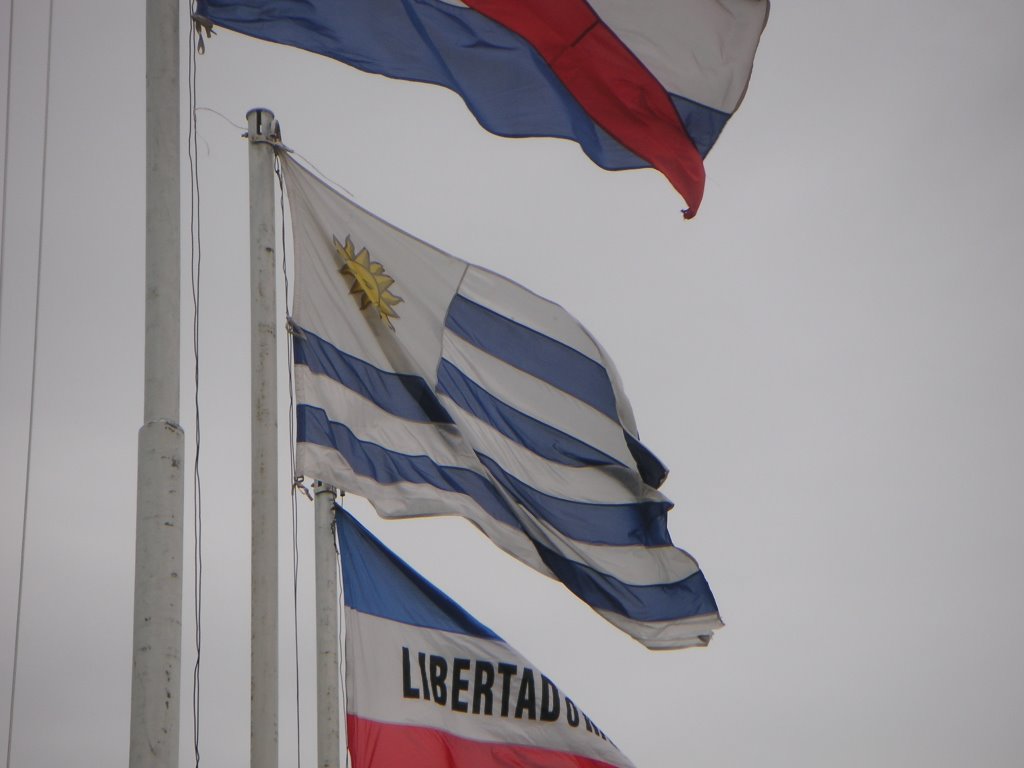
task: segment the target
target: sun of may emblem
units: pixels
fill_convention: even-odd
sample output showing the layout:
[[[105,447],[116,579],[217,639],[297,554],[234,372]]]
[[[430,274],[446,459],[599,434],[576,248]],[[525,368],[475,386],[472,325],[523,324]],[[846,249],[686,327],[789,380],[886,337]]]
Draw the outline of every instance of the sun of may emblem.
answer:
[[[369,253],[364,247],[357,255],[350,238],[346,237],[344,245],[334,236],[333,244],[341,265],[340,272],[352,279],[350,294],[359,296],[361,311],[373,306],[380,318],[393,330],[392,318],[398,319],[399,315],[393,307],[404,300],[392,293],[389,289],[394,283],[394,279],[386,274],[384,268],[379,262],[371,261]]]

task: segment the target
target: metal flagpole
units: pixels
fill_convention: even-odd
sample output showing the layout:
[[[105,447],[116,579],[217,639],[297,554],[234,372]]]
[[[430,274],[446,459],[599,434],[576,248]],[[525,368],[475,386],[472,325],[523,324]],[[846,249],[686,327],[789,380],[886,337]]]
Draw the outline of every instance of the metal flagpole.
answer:
[[[249,153],[252,402],[251,406],[252,472],[251,628],[251,690],[250,763],[253,768],[276,768],[278,761],[278,525],[276,305],[274,183],[274,145],[278,142],[279,134],[273,113],[265,109],[252,109],[247,113]]]
[[[315,502],[315,566],[316,600],[317,686],[317,726],[318,768],[341,768],[339,690],[338,684],[339,664],[337,641],[338,634],[339,608],[334,522],[334,504],[337,491],[331,486],[316,480],[314,484]]]
[[[144,415],[139,439],[134,601],[133,654],[129,765],[134,768],[178,768],[182,581],[184,433],[179,423],[180,365],[179,355],[180,291],[179,3],[175,0],[146,0],[146,248],[145,357]]]

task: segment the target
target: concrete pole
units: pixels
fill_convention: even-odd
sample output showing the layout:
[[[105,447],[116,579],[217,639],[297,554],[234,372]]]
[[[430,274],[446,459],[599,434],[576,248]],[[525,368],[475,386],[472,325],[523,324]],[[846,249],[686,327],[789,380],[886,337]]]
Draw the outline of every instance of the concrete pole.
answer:
[[[146,0],[146,263],[144,415],[139,435],[132,680],[129,767],[134,768],[174,768],[178,767],[182,583],[184,434],[179,424],[180,382],[180,284],[179,3],[175,0]]]
[[[251,333],[252,548],[251,553],[251,688],[250,761],[252,768],[275,768],[278,764],[278,521],[276,311],[274,180],[274,145],[277,132],[273,113],[263,108],[248,111],[250,231]]]
[[[317,480],[314,484],[315,502],[315,533],[316,632],[317,654],[317,726],[318,768],[341,768],[341,746],[339,699],[339,659],[338,655],[339,603],[337,576],[338,565],[334,529],[336,490]]]

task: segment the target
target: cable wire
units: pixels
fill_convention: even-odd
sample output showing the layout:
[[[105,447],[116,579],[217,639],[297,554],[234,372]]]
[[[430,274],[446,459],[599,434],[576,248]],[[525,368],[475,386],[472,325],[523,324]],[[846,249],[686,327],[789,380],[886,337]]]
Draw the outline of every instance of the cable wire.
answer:
[[[209,112],[219,117],[230,125],[236,128],[244,133],[248,128],[244,125],[240,124],[233,121],[221,112],[212,108],[198,106],[194,108],[194,112],[198,112],[202,111]]]
[[[295,662],[295,697],[297,768],[301,768],[300,668],[299,649],[298,590],[299,572],[298,513],[297,493],[302,481],[296,476],[295,429],[295,403],[293,365],[294,361],[292,337],[289,333],[288,353],[289,441],[290,475],[292,479],[290,496],[291,504],[293,574],[293,619]],[[288,319],[291,315],[291,302],[288,272],[286,224],[285,219],[285,190],[279,155],[275,152],[275,173],[278,179],[280,195],[281,229],[281,261],[284,285],[285,314]]]
[[[37,370],[40,305],[43,257],[43,237],[44,233],[47,168],[53,24],[53,0],[49,0],[46,66],[44,100],[43,139],[39,209],[39,224],[31,373],[30,396],[22,526],[12,676],[6,758],[6,767],[10,768],[12,751],[21,620],[29,503]]]
[[[345,638],[344,589],[343,572],[340,553],[340,539],[341,533],[336,524],[337,513],[332,527],[336,556],[335,561],[337,572],[337,582],[338,593],[337,598],[341,607],[336,635],[336,647],[339,660],[337,681],[339,692],[340,714],[340,724],[344,730],[344,738],[342,744],[346,766],[351,765],[351,756],[348,749],[347,698],[346,678],[347,674],[347,657],[345,653]],[[344,492],[339,490],[337,506],[337,510],[344,510]]]
[[[202,627],[202,492],[200,466],[201,443],[200,392],[200,293],[202,254],[201,239],[201,207],[198,152],[197,107],[197,66],[196,51],[198,43],[196,25],[191,23],[189,39],[188,74],[189,116],[187,145],[190,179],[190,229],[191,285],[193,312],[192,340],[194,364],[194,429],[195,435],[193,477],[194,608],[196,657],[193,669],[192,707],[193,711],[193,742],[195,765],[198,768],[200,763],[200,710]],[[194,13],[195,2],[191,6]]]
[[[322,171],[308,158],[296,150],[292,149],[291,153],[303,160],[309,168],[310,168],[325,181],[336,189],[340,190],[353,199],[358,199],[357,195],[349,190],[338,182],[329,177]]]
[[[6,217],[7,187],[7,176],[9,152],[11,88],[12,82],[12,65],[14,14],[14,0],[10,0],[9,10],[8,43],[5,101],[2,196],[0,198],[0,323],[2,323],[3,287],[4,280]],[[0,335],[0,342],[2,342],[2,335]]]

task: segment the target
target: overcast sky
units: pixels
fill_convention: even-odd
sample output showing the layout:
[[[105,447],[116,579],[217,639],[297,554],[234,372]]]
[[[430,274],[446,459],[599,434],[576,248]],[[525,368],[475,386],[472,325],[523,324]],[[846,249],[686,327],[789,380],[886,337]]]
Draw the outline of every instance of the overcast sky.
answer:
[[[1024,605],[1020,554],[1024,535],[1024,231],[1022,223],[1024,7],[1018,0],[863,0],[857,3],[778,0],[763,37],[746,100],[707,160],[708,189],[698,218],[684,223],[677,193],[654,171],[604,172],[569,141],[501,139],[483,132],[457,97],[442,89],[366,75],[309,54],[220,32],[200,59],[198,95],[199,115],[203,253],[201,371],[204,590],[201,742],[204,765],[244,766],[248,756],[249,599],[247,154],[238,127],[250,106],[270,107],[282,122],[285,141],[374,212],[463,259],[497,270],[567,307],[598,337],[619,367],[645,442],[668,465],[673,539],[700,559],[727,624],[707,649],[652,653],[609,626],[559,586],[505,556],[462,519],[383,522],[356,498],[349,506],[387,543],[517,648],[577,701],[640,768],[682,766],[1016,766],[1024,749]],[[142,418],[144,214],[144,21],[142,4],[122,0],[56,1],[23,612],[12,766],[123,766],[128,749],[137,432]],[[46,3],[20,3],[15,8],[0,357],[0,722],[7,724],[27,456],[46,52]],[[299,612],[302,760],[315,764],[311,505],[301,499]],[[289,503],[282,495],[281,766],[295,765],[296,729]],[[185,585],[181,765],[192,762],[190,670],[194,659],[190,564]],[[184,281],[182,420],[193,445],[191,315]]]

